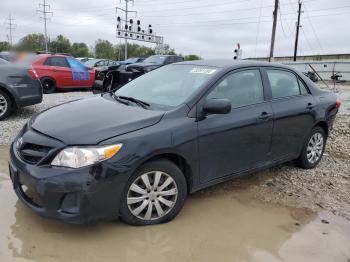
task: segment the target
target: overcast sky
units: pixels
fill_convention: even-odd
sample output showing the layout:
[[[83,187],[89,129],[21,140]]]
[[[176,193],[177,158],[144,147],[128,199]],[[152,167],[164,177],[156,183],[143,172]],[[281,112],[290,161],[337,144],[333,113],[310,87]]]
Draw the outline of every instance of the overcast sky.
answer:
[[[236,42],[241,42],[244,57],[259,57],[268,55],[271,35],[273,5],[275,0],[223,0],[219,1],[205,0],[135,0],[134,4],[129,3],[131,9],[137,11],[137,17],[143,25],[151,24],[158,35],[164,36],[165,42],[182,54],[198,54],[205,58],[232,58]],[[45,0],[50,6],[53,14],[47,25],[49,37],[53,38],[59,34],[63,34],[73,42],[85,42],[92,46],[96,39],[106,39],[115,44],[120,42],[116,37],[116,12],[115,7],[125,7],[125,1],[101,0],[96,1],[76,0]],[[304,0],[301,18],[302,27],[300,33],[299,54],[350,53],[350,0]],[[1,0],[0,5],[0,41],[6,41],[9,31],[5,28],[6,17],[11,13],[16,25],[13,35],[13,41],[17,42],[20,38],[30,33],[43,33],[44,27],[39,15],[36,11],[43,0]],[[297,17],[298,0],[280,0],[280,10],[278,19],[275,48],[275,56],[292,55],[293,51],[295,34],[295,24]]]

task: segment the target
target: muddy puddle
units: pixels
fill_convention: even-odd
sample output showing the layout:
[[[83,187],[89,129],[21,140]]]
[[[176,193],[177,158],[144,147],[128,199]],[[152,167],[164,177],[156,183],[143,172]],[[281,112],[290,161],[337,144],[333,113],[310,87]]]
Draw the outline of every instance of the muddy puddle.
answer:
[[[12,190],[7,169],[7,148],[0,146],[0,261],[154,261],[217,261],[341,261],[350,262],[350,222],[327,213],[318,214],[302,209],[289,208],[262,203],[246,196],[238,197],[225,187],[224,191],[218,186],[208,192],[203,191],[190,196],[183,210],[175,220],[166,224],[150,227],[132,227],[119,222],[86,226],[69,225],[40,217],[20,203]]]

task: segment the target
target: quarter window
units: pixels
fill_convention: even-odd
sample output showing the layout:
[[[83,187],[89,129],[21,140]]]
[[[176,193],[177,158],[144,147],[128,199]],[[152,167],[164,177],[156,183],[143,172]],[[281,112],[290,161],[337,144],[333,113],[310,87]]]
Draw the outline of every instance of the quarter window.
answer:
[[[287,97],[290,96],[300,95],[300,91],[297,77],[293,74],[289,72],[280,70],[267,70],[267,73],[271,88],[273,98]]]
[[[226,98],[230,100],[233,107],[239,107],[258,103],[264,101],[263,89],[260,72],[259,70],[254,69],[252,70],[247,70],[233,73],[223,79],[211,92],[206,99],[219,98]]]

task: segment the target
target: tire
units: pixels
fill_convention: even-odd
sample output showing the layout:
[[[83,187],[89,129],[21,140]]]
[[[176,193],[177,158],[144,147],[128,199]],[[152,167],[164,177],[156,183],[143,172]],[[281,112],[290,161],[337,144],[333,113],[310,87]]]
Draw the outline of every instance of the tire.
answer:
[[[43,93],[45,94],[49,94],[55,92],[56,88],[56,85],[54,80],[50,78],[43,78],[42,77],[41,82],[43,89]]]
[[[6,119],[12,112],[14,108],[14,104],[10,97],[4,92],[5,91],[0,90],[0,121]]]
[[[121,215],[121,219],[128,224],[137,226],[152,225],[167,222],[175,218],[182,208],[184,204],[187,194],[187,185],[186,180],[181,170],[173,163],[167,160],[155,160],[142,165],[130,178],[126,186],[122,196],[122,201],[120,213]],[[147,187],[145,181],[147,176],[150,190],[146,191]],[[153,189],[156,183],[156,190]]]
[[[301,153],[299,157],[296,161],[297,165],[305,169],[311,169],[317,166],[318,164],[322,158],[325,148],[327,137],[323,128],[317,126],[313,128],[304,145]]]

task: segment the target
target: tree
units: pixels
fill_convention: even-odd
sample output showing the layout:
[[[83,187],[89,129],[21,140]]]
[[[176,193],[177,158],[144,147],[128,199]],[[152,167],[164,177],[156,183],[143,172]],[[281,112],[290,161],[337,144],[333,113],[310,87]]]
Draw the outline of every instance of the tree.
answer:
[[[112,43],[107,40],[103,40],[99,39],[95,42],[95,57],[98,58],[104,58],[114,60],[116,59],[115,50],[115,49],[112,44]]]
[[[185,62],[186,61],[200,60],[203,59],[199,56],[194,54],[189,54],[191,55],[186,55],[184,58]]]
[[[128,57],[147,57],[155,54],[155,50],[152,48],[144,46],[137,44],[132,44],[128,43]],[[124,60],[125,54],[125,44],[121,44],[116,46],[116,56],[118,60]]]
[[[44,50],[44,43],[45,38],[43,34],[30,34],[20,39],[19,43],[17,44],[16,49],[20,50],[21,51],[28,51],[35,52]]]
[[[49,50],[56,53],[69,53],[71,48],[70,40],[62,35],[58,35],[54,40],[49,43]]]
[[[70,49],[70,51],[69,53],[73,55],[75,57],[88,57],[89,55],[89,51],[88,46],[84,43],[73,43],[73,44]]]
[[[174,48],[170,48],[170,45],[169,44],[165,44],[164,47],[163,54],[166,55],[177,55]]]
[[[7,42],[0,42],[0,52],[5,51],[9,51],[11,47],[9,43]]]

